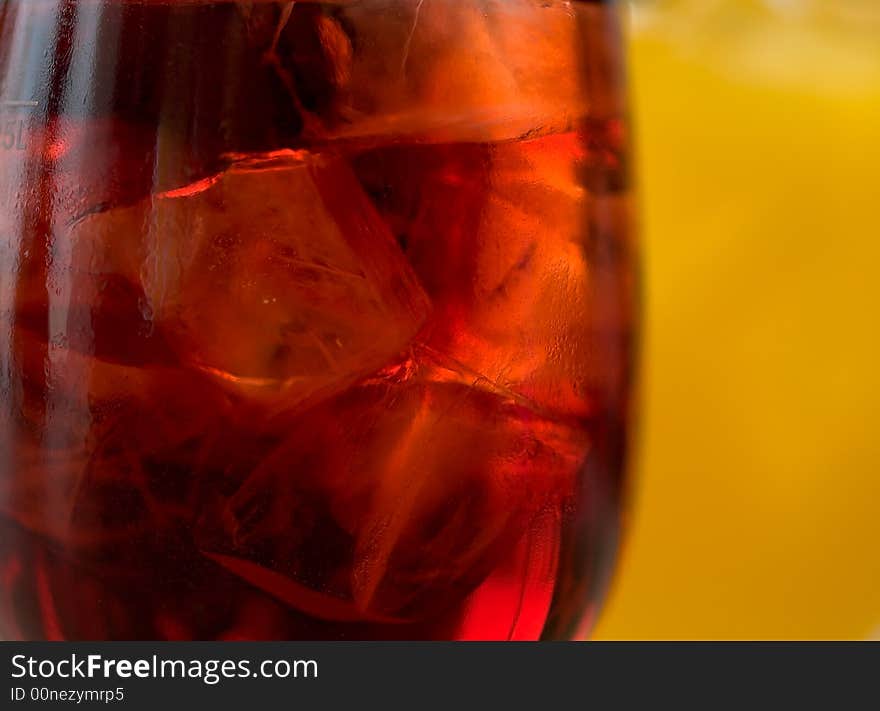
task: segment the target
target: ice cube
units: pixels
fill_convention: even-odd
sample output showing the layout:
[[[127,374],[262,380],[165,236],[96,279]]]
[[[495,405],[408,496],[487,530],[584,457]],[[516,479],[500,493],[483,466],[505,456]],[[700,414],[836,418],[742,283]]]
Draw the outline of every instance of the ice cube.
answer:
[[[626,195],[597,193],[587,189],[582,180],[594,161],[605,159],[588,151],[588,135],[579,131],[493,148],[491,186],[481,215],[475,271],[474,301],[469,312],[470,326],[451,335],[447,353],[552,411],[588,416],[600,406],[595,400],[620,394],[628,376],[628,342],[631,326],[633,277],[629,236],[629,202]]]
[[[393,229],[434,305],[433,316],[421,334],[424,342],[483,376],[497,387],[519,393],[540,408],[587,417],[596,406],[591,397],[599,390],[617,392],[626,377],[626,355],[632,283],[627,238],[629,204],[625,194],[590,191],[584,183],[584,175],[612,175],[595,163],[606,159],[601,148],[591,149],[592,133],[581,131],[498,145],[467,144],[384,147],[364,153],[355,164],[358,174]],[[596,187],[605,189],[608,179],[595,179]]]
[[[184,188],[160,194],[131,207],[109,211],[80,220],[70,235],[75,244],[102,245],[86,250],[107,262],[95,271],[108,270],[141,283],[145,297],[143,307],[164,330],[178,357],[242,394],[281,393],[287,407],[322,389],[336,389],[375,369],[406,348],[428,313],[429,303],[398,246],[343,159],[284,151],[280,156],[240,161],[227,171]]]
[[[204,545],[214,555],[233,556],[240,575],[256,575],[267,587],[288,577],[297,586],[283,585],[272,594],[296,606],[294,591],[305,586],[349,601],[365,620],[412,621],[412,615],[434,615],[466,597],[517,545],[525,526],[543,509],[557,510],[569,492],[589,444],[583,432],[562,422],[547,419],[524,406],[514,396],[494,391],[473,375],[420,350],[418,355],[296,417],[289,425],[287,438],[244,477],[239,488],[201,522]]]
[[[582,241],[592,197],[578,184],[574,154],[579,150],[576,135],[570,134],[493,149],[490,181],[476,239],[473,300],[465,318],[469,326],[452,333],[446,351],[488,377],[542,404],[563,411],[579,411],[586,404],[582,393],[575,393],[577,377],[587,372],[589,331],[591,327],[590,269]]]
[[[512,553],[525,527],[543,508],[557,508],[569,493],[581,451],[573,442],[560,443],[571,434],[513,402],[478,387],[446,383],[405,388],[384,423],[382,435],[373,444],[372,456],[378,475],[368,484],[370,491],[367,508],[357,519],[357,541],[352,583],[354,598],[362,608],[404,617],[410,609],[435,609],[468,593]]]
[[[581,66],[582,47],[577,13],[568,2],[525,0],[480,0],[471,3],[454,0],[382,0],[370,4],[355,3],[337,10],[333,15],[349,34],[353,50],[345,86],[329,115],[336,136],[412,134],[431,141],[465,141],[498,140],[564,129],[583,115],[589,107],[583,88]]]

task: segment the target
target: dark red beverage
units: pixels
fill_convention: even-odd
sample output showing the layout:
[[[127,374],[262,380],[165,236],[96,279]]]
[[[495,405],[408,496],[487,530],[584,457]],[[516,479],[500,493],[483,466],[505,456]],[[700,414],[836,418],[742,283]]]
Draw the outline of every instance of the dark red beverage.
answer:
[[[560,639],[585,633],[602,592],[618,535],[634,322],[633,266],[624,110],[616,14],[609,3],[524,0],[345,0],[293,3],[190,0],[0,0],[0,637],[19,639]]]

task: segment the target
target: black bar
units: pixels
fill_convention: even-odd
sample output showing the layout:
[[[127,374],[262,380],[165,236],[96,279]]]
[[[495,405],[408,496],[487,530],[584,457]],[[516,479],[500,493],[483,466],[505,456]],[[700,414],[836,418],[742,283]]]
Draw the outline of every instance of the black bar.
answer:
[[[880,646],[872,643],[377,643],[364,642],[274,643],[162,643],[140,642],[98,643],[2,643],[6,686],[0,690],[0,708],[107,707],[134,709],[243,709],[344,708],[348,709],[497,708],[611,707],[662,703],[687,704],[707,709],[734,702],[740,708],[789,707],[800,702],[832,708],[876,707]],[[57,673],[70,673],[75,662],[81,676],[61,679]],[[92,675],[88,677],[88,655],[96,655]]]

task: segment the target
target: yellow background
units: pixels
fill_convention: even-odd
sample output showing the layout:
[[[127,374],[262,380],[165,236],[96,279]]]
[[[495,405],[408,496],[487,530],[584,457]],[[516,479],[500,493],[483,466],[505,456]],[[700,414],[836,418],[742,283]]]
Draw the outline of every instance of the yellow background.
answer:
[[[880,634],[880,179],[880,2],[699,1],[639,4],[632,21],[630,54],[644,239],[646,296],[641,422],[629,532],[618,572],[595,636],[601,639],[706,638],[863,638]]]

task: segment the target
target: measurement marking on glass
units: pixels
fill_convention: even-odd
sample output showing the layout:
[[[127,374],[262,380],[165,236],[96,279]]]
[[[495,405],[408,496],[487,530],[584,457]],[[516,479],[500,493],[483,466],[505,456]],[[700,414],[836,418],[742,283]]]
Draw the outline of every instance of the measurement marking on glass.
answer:
[[[0,150],[6,151],[15,150],[20,151],[25,149],[26,129],[26,123],[27,119],[22,117],[22,112],[17,112],[13,109],[27,109],[37,107],[40,102],[21,100],[0,100],[0,114],[3,118],[0,122]]]

